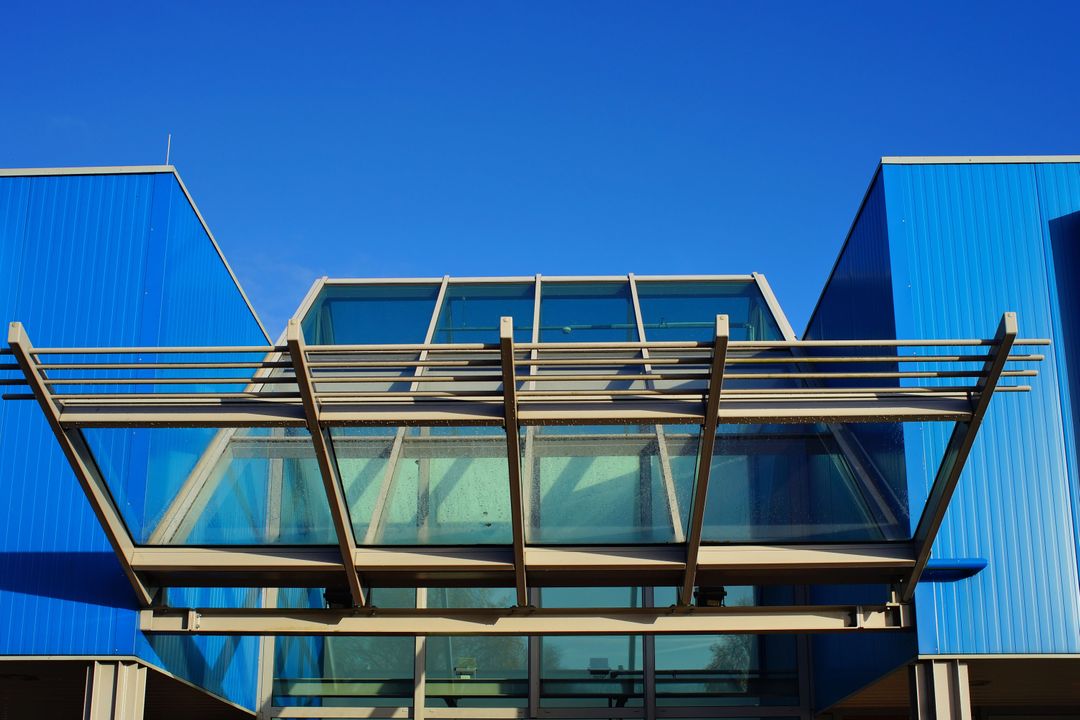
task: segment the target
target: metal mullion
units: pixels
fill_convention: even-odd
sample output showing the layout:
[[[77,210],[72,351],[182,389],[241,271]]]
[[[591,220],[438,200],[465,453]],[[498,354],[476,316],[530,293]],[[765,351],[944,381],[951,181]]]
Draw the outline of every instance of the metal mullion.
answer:
[[[61,424],[58,406],[44,381],[45,377],[37,366],[33,346],[20,322],[10,324],[7,341],[54,434],[86,496],[135,593],[139,606],[148,607],[152,604],[153,592],[142,581],[132,566],[134,543],[81,431],[65,429]]]
[[[412,716],[413,720],[421,720],[425,717],[427,676],[426,669],[426,646],[427,636],[418,633],[415,637],[414,646],[414,684]],[[417,609],[426,609],[428,605],[427,587],[417,587],[416,592],[416,600],[415,604]]]
[[[521,471],[521,453],[519,427],[517,416],[518,412],[517,390],[515,377],[513,321],[511,317],[500,317],[500,339],[503,375],[504,424],[506,437],[514,559],[515,582],[518,606],[528,606],[526,579],[524,522]]]
[[[699,445],[699,456],[687,547],[685,575],[679,603],[686,606],[691,603],[695,582],[702,535],[702,528],[718,420],[720,397],[722,389],[729,334],[728,315],[717,315],[710,379],[701,439]]]
[[[264,720],[273,717],[273,684],[274,678],[276,637],[272,635],[264,635],[259,637],[258,675],[256,683],[256,717],[260,720]],[[263,590],[262,607],[277,607],[279,590],[275,587],[267,587]]]
[[[798,339],[788,319],[764,275],[754,272],[752,277],[782,335],[788,341],[797,341]]]
[[[536,427],[528,426],[525,431],[524,452],[522,461],[523,511],[523,518],[529,528],[538,528],[540,523],[540,497],[539,478],[534,478],[535,469],[534,465],[536,446]],[[542,290],[542,275],[536,274],[534,284],[534,299],[531,341],[534,345],[539,342]],[[534,361],[539,359],[539,351],[534,348],[529,351],[529,359]],[[539,371],[538,366],[529,365],[529,375],[536,375]],[[527,391],[535,390],[535,381],[530,380],[527,385]]]
[[[932,547],[950,501],[989,405],[1018,332],[1016,314],[1012,312],[1005,312],[1002,317],[995,336],[995,345],[988,355],[984,368],[984,376],[979,379],[975,389],[978,394],[972,405],[971,419],[967,422],[957,422],[945,450],[918,524],[912,538],[916,548],[916,563],[901,588],[901,600],[906,603],[913,598],[916,586],[930,558]]]
[[[407,427],[400,427],[395,432],[375,507],[364,538],[364,544],[376,544],[382,536],[384,522],[387,515],[386,506],[389,501],[397,464],[400,459],[404,438],[408,431]],[[416,360],[421,362],[427,359],[444,301],[449,281],[449,276],[443,276],[438,290],[429,324],[426,329],[423,344],[424,348],[420,350]],[[424,374],[426,366],[416,365],[412,377],[417,378]],[[419,383],[412,382],[408,391],[417,392]]]
[[[527,717],[535,718],[539,715],[542,669],[542,638],[534,635],[528,637],[527,677],[528,681]],[[528,591],[531,606],[537,607],[541,606],[540,588],[529,587]]]
[[[654,426],[660,464],[661,474],[670,520],[672,525],[674,542],[681,543],[685,541],[685,534],[682,523],[680,510],[670,459],[670,453],[667,443],[665,430],[662,425],[658,424]],[[640,341],[647,342],[647,338],[640,304],[636,276],[630,272],[628,279],[638,332]],[[644,346],[641,351],[642,358],[648,360],[650,351]],[[645,373],[651,373],[653,367],[649,364],[644,364]],[[655,383],[651,381],[646,381],[649,388],[655,389]]]
[[[290,319],[286,335],[297,384],[301,392],[308,429],[319,468],[336,534],[348,585],[354,606],[361,607],[366,603],[355,562],[356,544],[344,494],[344,487],[339,474],[339,469],[328,430],[323,428],[319,418],[319,407],[311,377],[306,366],[304,341],[298,320]]]
[[[646,635],[642,638],[643,646],[642,668],[645,716],[646,720],[655,720],[657,714],[656,691],[656,671],[655,635]],[[645,586],[643,590],[643,606],[650,609],[655,606],[653,586]]]

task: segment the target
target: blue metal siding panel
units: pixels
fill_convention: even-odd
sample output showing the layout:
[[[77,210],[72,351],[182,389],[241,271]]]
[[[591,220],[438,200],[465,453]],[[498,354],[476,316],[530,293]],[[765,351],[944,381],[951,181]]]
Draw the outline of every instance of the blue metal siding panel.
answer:
[[[5,522],[0,523],[0,612],[5,632],[0,634],[0,654],[133,653],[135,625],[131,593],[97,522],[37,406],[28,403],[0,402],[3,426],[0,443],[0,507],[6,508]],[[32,339],[39,345],[127,343],[137,338],[151,182],[144,176],[81,176],[0,179],[0,214],[4,219],[4,288],[0,319],[23,321]]]
[[[1049,257],[1045,250],[1034,171],[1032,165],[887,165],[883,168],[892,256],[897,331],[901,337],[939,338],[992,335],[1003,311],[1017,311],[1022,335],[1054,338],[1031,394],[1002,394],[993,400],[934,547],[935,557],[985,557],[989,568],[968,581],[922,586],[916,600],[920,653],[1051,653],[1080,651],[1080,602],[1058,367],[1059,338],[1055,336],[1048,279]],[[920,510],[950,432],[942,423],[918,426],[919,441],[906,442],[911,508]]]
[[[172,173],[167,174],[0,178],[0,321],[22,320],[36,345],[241,344],[266,341]],[[4,402],[0,406],[0,506],[6,509],[0,532],[0,654],[137,654],[249,707],[254,702],[254,638],[232,642],[203,638],[188,642],[186,650],[151,646],[138,631],[132,593],[80,488],[35,403]],[[120,437],[114,450],[128,462],[137,449]],[[208,601],[228,600],[239,591],[209,591]]]
[[[895,337],[892,294],[892,285],[883,183],[880,174],[875,179],[831,275],[828,280],[804,334],[804,339],[859,339]]]
[[[880,174],[873,183],[804,335],[808,339],[895,338],[892,299],[892,284],[884,189]],[[815,703],[818,708],[825,708],[905,662],[915,654],[915,643],[909,635],[869,635],[861,637],[820,635],[811,637]],[[811,602],[826,604],[835,603],[882,602],[885,598],[884,588],[811,587]],[[874,438],[859,437],[860,441],[873,446]]]
[[[1075,543],[1080,556],[1080,473],[1078,469],[1077,424],[1080,419],[1080,291],[1075,280],[1080,276],[1080,164],[1043,164],[1035,166],[1045,243],[1053,264],[1048,271],[1048,284],[1056,301],[1050,307],[1055,313],[1055,333],[1059,339],[1057,357],[1060,393],[1068,400],[1063,405],[1066,448],[1068,461]]]

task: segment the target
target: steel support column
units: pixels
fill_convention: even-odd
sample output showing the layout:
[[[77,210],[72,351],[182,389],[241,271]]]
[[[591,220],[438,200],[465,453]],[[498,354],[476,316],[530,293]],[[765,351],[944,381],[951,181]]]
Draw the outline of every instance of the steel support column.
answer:
[[[147,668],[138,663],[126,661],[108,662],[93,661],[87,668],[83,716],[83,720],[142,720],[144,716]]]
[[[328,430],[324,429],[319,420],[319,407],[315,395],[314,385],[306,362],[304,341],[298,320],[293,319],[288,322],[287,343],[297,382],[302,399],[308,428],[321,475],[341,554],[350,593],[354,606],[362,606],[366,603],[355,563],[356,545],[337,464]]]
[[[956,660],[924,660],[914,663],[909,669],[910,713],[911,720],[971,720],[972,716],[968,670],[966,663]]]
[[[916,553],[916,561],[901,590],[901,600],[906,603],[913,598],[916,586],[930,558],[932,546],[997,385],[1018,332],[1016,314],[1009,311],[1003,315],[995,337],[996,344],[986,360],[982,375],[976,383],[971,418],[968,422],[957,422],[946,448],[922,514],[913,536]]]
[[[719,407],[729,339],[729,323],[727,315],[717,315],[716,326],[704,419],[699,446],[699,456],[687,545],[685,575],[679,604],[686,606],[692,603],[701,543],[705,507],[718,422]]]
[[[500,320],[500,351],[502,367],[505,426],[510,494],[510,504],[516,593],[518,606],[529,606],[526,581],[524,515],[521,469],[520,432],[517,416],[517,392],[514,360],[513,318],[503,316]]]

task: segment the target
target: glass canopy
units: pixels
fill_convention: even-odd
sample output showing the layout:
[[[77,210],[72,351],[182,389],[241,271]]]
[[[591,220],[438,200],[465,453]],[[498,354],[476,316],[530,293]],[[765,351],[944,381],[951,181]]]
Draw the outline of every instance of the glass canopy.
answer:
[[[891,584],[900,603],[866,611],[856,627],[907,627],[901,608],[920,577],[969,448],[994,392],[1027,390],[1000,380],[1032,376],[1040,355],[1013,353],[1013,345],[1044,345],[1042,340],[1017,340],[1015,315],[1004,314],[995,337],[970,339],[798,341],[761,276],[628,277],[537,277],[318,281],[277,346],[174,348],[35,348],[17,322],[9,333],[10,352],[29,392],[11,398],[38,400],[145,608],[155,606],[155,588],[216,586],[326,589],[326,610],[364,606],[396,588],[501,588],[469,617],[423,617],[419,634],[568,634],[633,635],[634,620],[557,612],[525,617],[509,611],[541,601],[529,593],[540,588],[550,609],[564,587],[668,588],[685,614],[663,617],[645,605],[623,608],[650,617],[650,633],[816,631],[856,628],[843,608],[771,618],[693,613],[697,594],[724,585],[788,586],[811,582]],[[395,619],[375,614],[339,617],[268,616],[260,630],[394,634]],[[953,427],[936,475],[911,479],[909,439]],[[147,618],[149,631],[192,630],[161,607]],[[224,617],[219,628],[244,632],[242,618]],[[627,686],[626,703],[637,703],[638,688]]]
[[[141,605],[140,628],[150,634],[262,635],[263,704],[276,717],[350,716],[411,717],[674,717],[806,715],[806,632],[909,631],[909,604],[969,450],[993,393],[1028,389],[999,380],[1032,376],[1040,355],[1013,353],[1012,347],[1046,342],[1017,339],[1016,317],[1006,312],[993,339],[798,341],[761,276],[630,277],[320,281],[275,346],[208,348],[34,348],[20,324],[12,325],[8,343],[28,392],[7,397],[38,401],[107,535]],[[873,604],[807,605],[807,584],[877,585]],[[953,428],[936,473],[907,467],[908,441]],[[246,588],[242,605],[193,607],[209,588]]]
[[[758,283],[750,280],[581,280],[327,283],[299,319],[308,344],[323,347],[415,344],[426,349],[396,352],[401,368],[361,367],[359,378],[346,378],[343,365],[321,373],[327,393],[348,391],[346,380],[365,380],[363,390],[389,393],[452,388],[450,372],[480,391],[500,385],[476,354],[459,353],[443,367],[431,367],[439,347],[474,347],[499,340],[499,317],[513,317],[513,341],[551,343],[554,349],[531,351],[533,377],[567,378],[565,387],[625,391],[704,387],[699,376],[662,364],[663,342],[709,343],[718,314],[727,315],[732,341],[781,341],[783,336]],[[334,545],[336,536],[311,438],[306,428],[148,428],[87,428],[85,438],[134,542],[145,545]],[[874,449],[889,462],[853,464],[852,452],[871,429],[820,424],[719,425],[713,448],[701,537],[707,543],[899,540],[910,536],[901,432],[874,431]],[[539,545],[673,544],[684,542],[690,530],[701,442],[699,424],[637,424],[524,426],[520,439],[526,542]],[[386,425],[330,427],[337,476],[357,546],[509,545],[514,541],[505,432],[497,427],[423,427]],[[610,358],[623,361],[614,372],[596,358],[577,364],[581,354],[566,343],[638,343],[659,340],[657,350],[611,348]],[[797,381],[773,379],[783,364],[749,365],[732,387],[774,389],[799,385]],[[269,387],[287,371],[274,368],[267,377]]]

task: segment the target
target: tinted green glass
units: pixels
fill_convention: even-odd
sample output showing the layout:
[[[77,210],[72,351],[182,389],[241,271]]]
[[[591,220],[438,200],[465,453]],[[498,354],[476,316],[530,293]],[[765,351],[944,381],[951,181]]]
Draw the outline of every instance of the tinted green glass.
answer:
[[[638,337],[635,318],[630,296],[628,283],[545,282],[542,286],[540,342],[589,342],[636,341]]]
[[[334,530],[310,437],[305,429],[138,428],[134,429],[86,429],[85,438],[136,544],[169,545],[337,544]]]
[[[480,284],[449,284],[444,297],[433,341],[437,343],[495,343],[499,341],[499,323],[501,317],[508,316],[514,319],[514,337],[516,342],[530,342],[532,338],[532,328],[535,284],[505,284],[484,283]]]
[[[715,446],[702,537],[711,542],[867,541],[904,539],[910,535],[903,470],[901,427],[888,425],[860,427],[864,438],[871,428],[877,429],[879,442],[872,446],[857,442],[844,426],[800,425],[774,425],[766,426],[722,426]]]
[[[511,544],[509,484],[505,434],[500,428],[441,428],[333,428],[333,443],[351,519],[359,545]]]
[[[327,285],[301,322],[305,340],[311,344],[390,344],[423,342],[433,314],[439,286],[434,284],[408,285]]]
[[[582,636],[537,638],[541,645],[541,705],[545,707],[637,707],[643,704],[643,649],[641,636]],[[541,588],[541,607],[640,607],[642,603],[642,589],[624,588]]]
[[[714,337],[716,315],[724,314],[729,316],[730,336],[732,340],[765,340],[782,339],[781,333],[756,284],[745,281],[673,282],[637,280],[637,290],[647,340],[654,341],[687,340],[708,341]]]
[[[334,636],[295,637],[283,636],[275,639],[274,706],[355,707],[403,707],[412,705],[415,637],[362,637]],[[385,608],[415,608],[415,589],[374,588],[370,590],[370,603]],[[322,590],[281,590],[278,604],[282,607],[322,607]]]
[[[695,426],[675,426],[657,431],[657,426],[550,426],[523,430],[522,443],[524,458],[523,474],[528,494],[527,541],[540,544],[665,543],[677,541],[675,527],[686,533],[698,449],[699,429]]]
[[[431,707],[523,707],[527,704],[528,686],[528,638],[524,637],[429,637],[426,642],[426,694]],[[514,589],[492,588],[429,588],[428,593],[428,608],[459,608],[510,607],[516,603]]]
[[[655,639],[657,704],[661,706],[708,706],[799,705],[799,697],[797,641],[794,635],[740,635],[659,636]],[[764,591],[758,588],[743,586],[727,586],[725,604],[729,607],[792,603],[791,592],[786,588]],[[677,603],[674,588],[654,588],[654,605],[663,607]]]

